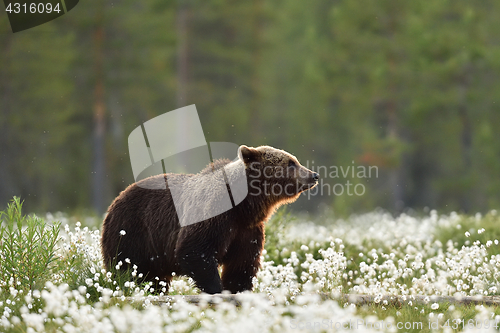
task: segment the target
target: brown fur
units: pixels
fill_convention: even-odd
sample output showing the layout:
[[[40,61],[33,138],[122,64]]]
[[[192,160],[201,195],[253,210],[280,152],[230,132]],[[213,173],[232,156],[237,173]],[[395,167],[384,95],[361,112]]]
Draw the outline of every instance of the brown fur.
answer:
[[[264,224],[280,205],[295,201],[302,192],[315,186],[318,175],[300,165],[295,157],[281,150],[266,146],[255,148],[241,146],[238,152],[239,159],[233,163],[228,160],[220,160],[212,163],[199,174],[193,175],[169,174],[169,178],[181,182],[189,177],[200,177],[216,169],[235,163],[244,163],[248,184],[248,196],[235,207],[219,215],[201,222],[181,227],[169,189],[146,189],[134,183],[121,192],[110,206],[103,224],[101,247],[105,266],[108,270],[113,269],[117,262],[122,261],[124,268],[137,264],[139,273],[143,273],[147,280],[171,282],[172,273],[191,276],[201,290],[208,293],[219,293],[223,290],[228,290],[234,293],[252,289],[252,280],[260,267],[260,258],[264,243]],[[156,175],[140,181],[155,183],[167,182],[167,175]],[[288,193],[264,192],[266,188],[271,189],[273,185],[275,188],[287,186]],[[222,277],[218,272],[218,265],[223,266]],[[130,259],[130,266],[125,263],[126,258]],[[121,229],[125,231],[125,235],[120,234]]]

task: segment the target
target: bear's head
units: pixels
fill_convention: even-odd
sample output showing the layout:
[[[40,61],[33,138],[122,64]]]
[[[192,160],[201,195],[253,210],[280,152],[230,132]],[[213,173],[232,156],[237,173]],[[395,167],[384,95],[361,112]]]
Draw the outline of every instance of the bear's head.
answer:
[[[248,182],[248,195],[259,196],[265,195],[269,201],[276,202],[291,202],[296,200],[302,192],[310,189],[317,185],[319,177],[318,173],[311,171],[300,164],[296,157],[282,150],[267,146],[262,146],[255,148],[243,145],[238,148],[238,157],[244,163]]]

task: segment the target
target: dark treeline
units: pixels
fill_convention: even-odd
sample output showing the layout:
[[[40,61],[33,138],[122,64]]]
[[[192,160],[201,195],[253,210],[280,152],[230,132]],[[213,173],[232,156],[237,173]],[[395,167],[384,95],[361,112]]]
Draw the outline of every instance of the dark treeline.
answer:
[[[415,1],[263,1],[197,0],[173,2],[156,0],[134,1],[86,0],[62,17],[36,28],[12,35],[5,12],[0,13],[0,207],[16,194],[24,198],[28,210],[43,211],[90,209],[102,212],[119,192],[133,181],[126,139],[135,127],[156,116],[185,105],[196,104],[208,142],[226,141],[253,146],[266,144],[285,149],[310,166],[321,167],[323,196],[303,200],[296,207],[313,210],[323,203],[340,213],[360,212],[380,207],[396,212],[408,207],[472,212],[498,208],[500,201],[500,19],[500,1]],[[347,184],[362,184],[363,195],[349,195]],[[370,176],[356,173],[371,167],[373,172]],[[344,172],[349,166],[357,172]]]

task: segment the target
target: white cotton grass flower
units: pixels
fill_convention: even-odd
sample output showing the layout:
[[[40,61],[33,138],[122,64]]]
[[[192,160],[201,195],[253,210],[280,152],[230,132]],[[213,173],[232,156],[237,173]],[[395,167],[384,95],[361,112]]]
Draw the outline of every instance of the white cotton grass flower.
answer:
[[[391,310],[385,295],[401,295],[409,309],[425,313],[429,307],[422,308],[413,295],[426,295],[434,319],[446,319],[431,295],[460,297],[498,294],[498,286],[494,277],[500,277],[500,256],[494,253],[499,241],[493,238],[487,241],[472,240],[464,245],[455,239],[442,239],[435,230],[447,229],[457,234],[458,225],[468,238],[474,231],[486,237],[490,229],[472,216],[468,221],[455,213],[440,217],[435,210],[420,218],[402,214],[396,218],[380,211],[351,217],[347,220],[328,220],[321,226],[305,220],[285,225],[273,244],[268,243],[261,257],[262,266],[253,280],[254,291],[240,294],[241,306],[222,301],[214,306],[205,301],[195,305],[180,298],[172,298],[162,307],[156,305],[157,295],[148,295],[152,288],[159,288],[160,295],[187,295],[200,293],[191,279],[173,274],[169,285],[160,280],[159,286],[138,284],[136,278],[143,275],[129,258],[115,265],[118,270],[124,265],[132,268],[130,280],[118,283],[116,275],[104,270],[100,249],[100,232],[80,223],[73,229],[67,223],[61,230],[61,240],[57,255],[69,262],[71,257],[81,260],[82,271],[62,272],[59,280],[29,294],[21,291],[14,280],[4,281],[9,301],[0,304],[0,316],[4,313],[9,316],[0,317],[0,331],[9,330],[6,325],[24,325],[27,331],[43,331],[49,328],[62,331],[164,331],[166,326],[173,331],[186,331],[198,327],[203,331],[229,331],[248,327],[260,331],[289,331],[301,321],[341,318],[355,322],[361,318],[356,307],[347,303],[341,308],[337,301],[328,299],[351,293],[370,295],[379,303],[382,316],[382,307]],[[142,307],[132,306],[125,297],[130,295],[146,297]],[[72,274],[78,275],[80,286],[73,290],[63,281]],[[15,320],[12,303],[25,302]],[[481,307],[476,318],[481,318],[487,313]],[[370,320],[382,320],[376,312]],[[101,221],[91,221],[96,227]],[[122,230],[119,237],[127,234]],[[450,311],[459,312],[450,307]]]

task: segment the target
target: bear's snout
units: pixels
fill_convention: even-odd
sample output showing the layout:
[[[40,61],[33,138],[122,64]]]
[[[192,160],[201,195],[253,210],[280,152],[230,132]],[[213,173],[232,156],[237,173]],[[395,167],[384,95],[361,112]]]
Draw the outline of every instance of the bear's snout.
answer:
[[[299,192],[301,192],[312,189],[314,187],[318,184],[319,178],[319,173],[313,171],[301,166],[301,168],[299,172],[299,176],[298,180],[300,185],[299,188]]]

